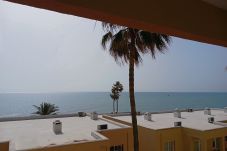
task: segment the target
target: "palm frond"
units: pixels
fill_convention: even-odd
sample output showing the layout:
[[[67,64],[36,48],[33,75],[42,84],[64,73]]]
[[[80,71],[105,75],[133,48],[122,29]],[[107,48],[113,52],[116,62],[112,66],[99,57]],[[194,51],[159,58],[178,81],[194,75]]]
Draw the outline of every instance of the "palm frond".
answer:
[[[166,49],[166,45],[165,42],[160,34],[154,33],[152,33],[153,38],[155,45],[156,48],[161,52],[162,52]]]
[[[130,62],[129,61],[129,55],[131,51],[131,50],[135,51],[134,59],[135,65],[140,65],[138,64],[142,62],[141,54],[142,54],[150,53],[154,59],[157,52],[165,53],[164,52],[167,48],[168,44],[172,41],[171,40],[170,36],[162,34],[149,32],[141,30],[117,25],[103,22],[102,24],[103,28],[103,29],[108,32],[103,36],[101,44],[105,50],[108,42],[109,44],[109,50],[110,54],[115,60],[118,64],[122,64]]]
[[[113,32],[123,28],[123,26],[118,26],[120,25],[110,23],[102,22],[102,26],[105,31],[110,32],[108,31]]]
[[[112,31],[111,33],[110,31],[106,33],[102,38],[101,44],[104,50],[105,48],[106,50],[106,45],[112,38]]]
[[[113,56],[116,61],[117,62],[121,64],[121,63],[124,64],[124,62],[127,63],[129,59],[129,54],[128,49],[129,51],[128,42],[128,34],[126,29],[122,29],[124,30],[121,30],[114,35],[113,35],[109,50],[111,56]]]
[[[142,63],[142,58],[139,52],[137,51],[135,51],[134,61],[136,66],[137,66],[140,64],[138,63]]]
[[[117,80],[115,84],[113,84],[112,90],[113,92],[113,89],[119,93],[121,93],[123,90],[123,85],[118,81]]]
[[[138,37],[140,37],[138,41],[140,40],[141,41],[136,44],[143,45],[143,47],[137,45],[141,52],[144,53],[150,52],[153,58],[155,58],[156,51],[158,51],[162,53],[164,53],[164,52],[167,47],[167,46],[170,42],[170,37],[166,35],[157,33],[153,33],[145,31],[140,31],[138,35]]]
[[[171,40],[172,40],[170,36],[163,34],[161,34],[162,38],[166,41],[167,44],[170,44]]]
[[[141,32],[138,32],[137,40],[137,44],[142,45],[142,47],[137,45],[140,49],[140,50],[142,53],[146,53],[150,50],[152,54],[153,58],[154,57],[154,53],[155,49],[154,50],[155,46],[155,43],[153,38],[152,33],[144,31],[139,31]]]

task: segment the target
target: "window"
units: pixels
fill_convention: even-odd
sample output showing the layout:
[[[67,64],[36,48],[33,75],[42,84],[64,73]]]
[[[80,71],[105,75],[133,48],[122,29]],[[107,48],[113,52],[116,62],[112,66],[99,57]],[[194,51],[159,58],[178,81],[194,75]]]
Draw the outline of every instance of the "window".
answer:
[[[123,144],[121,145],[111,146],[110,149],[110,151],[124,151],[123,148]]]
[[[164,147],[164,151],[175,151],[175,141],[170,141],[166,142]]]
[[[200,140],[194,140],[193,144],[194,142],[194,151],[201,151],[201,144]]]
[[[220,151],[221,149],[221,138],[214,138],[212,143],[212,147],[213,149],[211,150],[216,151]]]

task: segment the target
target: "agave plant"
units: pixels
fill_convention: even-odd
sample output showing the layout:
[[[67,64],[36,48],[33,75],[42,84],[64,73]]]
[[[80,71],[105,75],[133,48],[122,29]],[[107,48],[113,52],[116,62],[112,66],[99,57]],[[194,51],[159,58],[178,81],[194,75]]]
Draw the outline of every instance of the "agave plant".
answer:
[[[55,104],[48,103],[46,102],[42,102],[40,105],[40,106],[33,105],[36,109],[37,111],[32,114],[45,115],[53,115],[57,114],[57,111],[59,111],[58,105],[57,107]]]

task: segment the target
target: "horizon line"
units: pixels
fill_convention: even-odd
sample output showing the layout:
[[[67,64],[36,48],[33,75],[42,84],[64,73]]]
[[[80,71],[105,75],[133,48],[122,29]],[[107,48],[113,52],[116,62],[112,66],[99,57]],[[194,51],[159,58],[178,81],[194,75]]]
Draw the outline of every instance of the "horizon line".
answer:
[[[46,94],[50,93],[48,94],[55,93],[112,93],[109,91],[54,91],[52,92],[0,92],[0,94]],[[227,91],[135,91],[135,93],[227,93]],[[129,91],[124,91],[121,93],[129,93]]]

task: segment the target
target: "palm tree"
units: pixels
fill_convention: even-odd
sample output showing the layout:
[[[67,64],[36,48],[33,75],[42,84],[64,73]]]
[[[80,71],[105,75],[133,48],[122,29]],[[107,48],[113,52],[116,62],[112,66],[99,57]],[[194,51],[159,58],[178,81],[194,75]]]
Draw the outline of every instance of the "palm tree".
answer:
[[[136,108],[134,92],[134,66],[136,65],[138,66],[142,61],[141,54],[145,54],[150,53],[154,59],[157,51],[163,53],[170,41],[170,37],[166,35],[157,33],[149,32],[146,31],[133,28],[120,26],[114,24],[108,23],[102,23],[103,28],[106,33],[102,38],[102,42],[101,43],[104,49],[106,49],[108,43],[109,48],[109,52],[111,56],[113,56],[116,62],[122,64],[120,63],[125,64],[123,63],[129,64],[129,90],[130,102],[132,122],[133,129],[134,145],[134,151],[139,151],[138,129],[137,125]]]
[[[36,108],[37,111],[32,114],[47,115],[54,115],[58,113],[55,113],[59,110],[58,106],[57,106],[54,104],[49,103],[45,102],[43,102],[39,105],[41,106],[32,105]]]
[[[117,105],[117,107],[116,111],[118,114],[118,103],[120,95],[120,94],[123,90],[123,85],[118,81],[116,81],[116,83],[114,85],[115,88],[117,93],[118,93],[119,96],[116,101]]]
[[[119,98],[119,94],[117,92],[115,87],[113,85],[112,88],[110,96],[112,98],[113,102],[113,113],[116,113],[115,108],[115,104],[116,100],[120,99]]]

